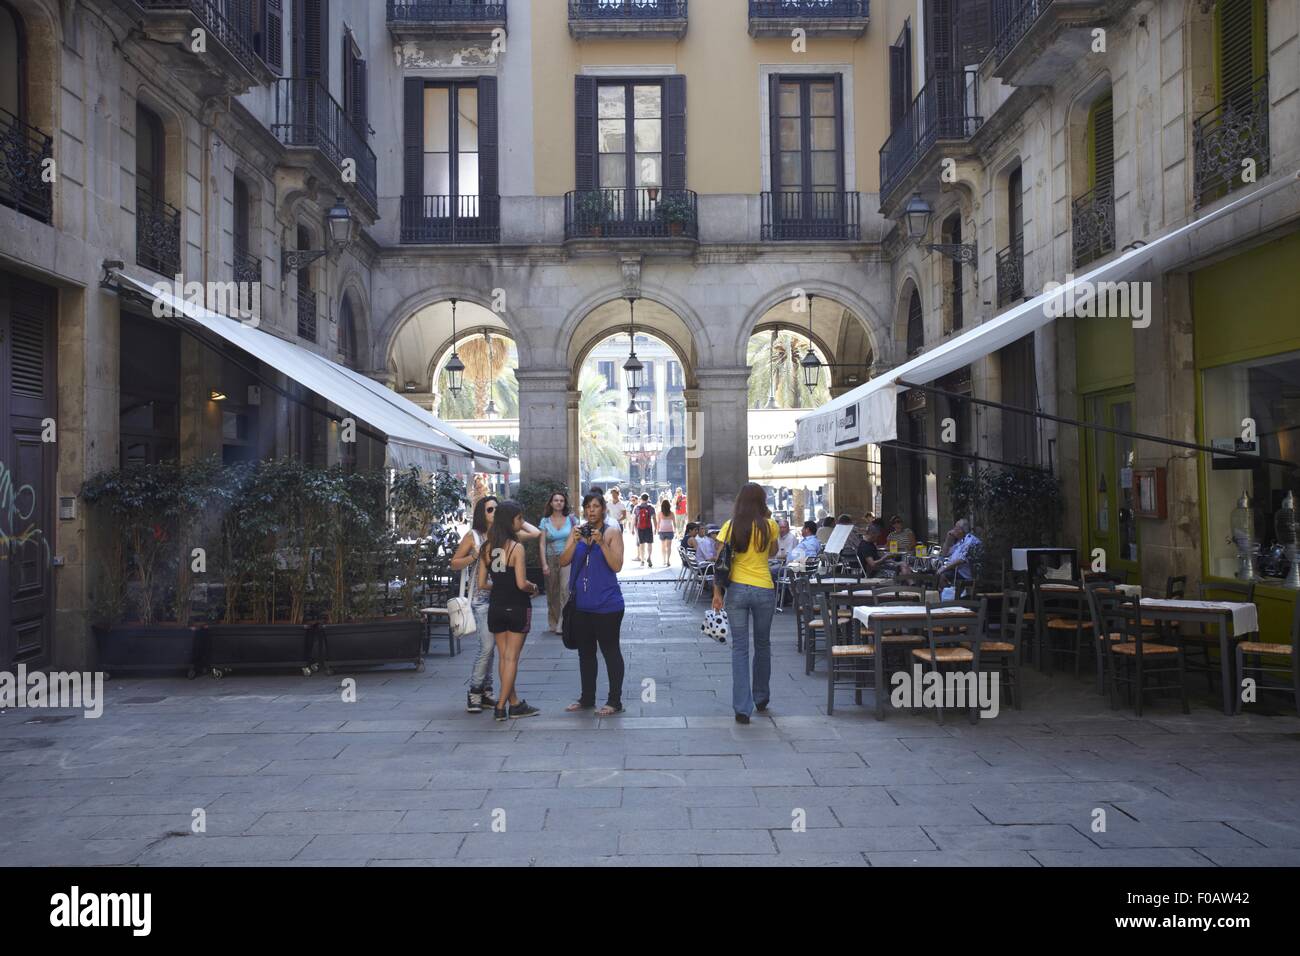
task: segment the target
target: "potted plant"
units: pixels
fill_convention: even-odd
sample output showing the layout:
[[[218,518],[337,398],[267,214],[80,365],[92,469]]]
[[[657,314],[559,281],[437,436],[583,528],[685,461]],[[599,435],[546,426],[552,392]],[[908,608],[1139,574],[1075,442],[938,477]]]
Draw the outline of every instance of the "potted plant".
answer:
[[[388,491],[387,510],[393,515],[391,528],[386,519],[384,478],[380,474],[340,476],[340,491],[336,499],[335,519],[330,526],[331,541],[324,550],[331,586],[326,618],[320,628],[322,661],[328,674],[338,667],[409,663],[423,671],[423,624],[418,611],[429,598],[427,586],[432,529],[450,513],[459,512],[465,505],[464,484],[442,473],[429,480],[415,467],[396,474]],[[398,615],[385,615],[376,583],[390,580],[395,573],[400,581]],[[357,548],[359,540],[372,543],[369,548]]]
[[[83,484],[82,497],[97,518],[102,518],[107,557],[96,585],[97,622],[91,627],[96,639],[99,667],[106,672],[183,670],[192,678],[201,659],[202,627],[191,622],[191,565],[189,554],[211,482],[218,471],[214,461],[185,464],[172,461],[104,471]],[[174,600],[169,604],[167,594],[171,581]]]
[[[525,520],[531,523],[539,523],[546,510],[551,495],[557,492],[569,494],[566,483],[556,479],[543,477],[521,483],[517,496]],[[538,586],[540,592],[544,594],[545,578],[541,569],[540,549],[535,543],[525,549],[528,579]],[[574,501],[570,495],[570,506],[575,515],[580,508],[581,501]]]
[[[668,194],[658,204],[656,210],[660,218],[665,224],[670,235],[675,237],[681,235],[693,218],[693,208],[684,194]]]
[[[311,583],[311,554],[323,536],[326,506],[322,498],[328,487],[313,470],[292,459],[272,459],[229,468],[224,495],[228,504],[221,525],[220,558],[225,590],[224,620],[207,627],[207,666],[217,678],[236,668],[298,668],[309,676],[315,663],[315,625],[305,621],[308,588]]]
[[[603,225],[613,214],[613,198],[603,190],[588,190],[578,196],[576,205],[577,223],[579,228],[586,228],[592,237],[601,237],[603,229]]]

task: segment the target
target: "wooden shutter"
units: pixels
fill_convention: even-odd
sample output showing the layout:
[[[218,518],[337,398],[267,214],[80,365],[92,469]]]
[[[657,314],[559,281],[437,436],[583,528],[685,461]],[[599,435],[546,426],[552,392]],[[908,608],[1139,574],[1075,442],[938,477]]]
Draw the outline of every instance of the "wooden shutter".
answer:
[[[991,49],[993,36],[991,0],[961,0],[958,9],[959,20],[957,25],[959,58],[958,66],[965,66],[980,63]]]
[[[833,76],[836,135],[836,157],[838,190],[843,191],[849,187],[845,180],[845,151],[843,93],[843,75],[838,73]],[[809,120],[809,139],[807,146],[810,156],[812,147],[811,138],[811,120]],[[843,209],[839,214],[843,216]],[[808,183],[811,185],[811,176]]]
[[[365,59],[355,59],[353,64],[354,78],[352,91],[353,95],[353,115],[359,130],[363,136],[367,136],[369,130],[368,115],[368,65]]]
[[[908,104],[905,98],[906,82],[905,76],[906,64],[905,52],[900,44],[889,47],[889,85],[890,107],[890,126],[891,130],[897,127],[906,113]]]
[[[1009,225],[1010,238],[1013,245],[1021,241],[1023,237],[1023,182],[1022,167],[1017,167],[1010,175],[1008,181]]]
[[[1096,103],[1090,111],[1088,128],[1089,148],[1089,185],[1090,189],[1113,183],[1114,173],[1113,104],[1111,96],[1107,95]]]
[[[328,45],[324,41],[328,34],[328,0],[295,0],[295,59],[296,75],[303,77],[316,77],[327,83],[329,74]]]
[[[769,123],[771,188],[773,195],[774,208],[779,208],[779,200],[776,195],[782,188],[780,153],[780,110],[781,76],[774,74],[769,77]]]
[[[924,320],[921,299],[917,290],[913,289],[909,304],[907,327],[907,352],[909,356],[922,351],[924,347]]]
[[[575,190],[590,190],[597,188],[597,81],[595,77],[577,76],[575,82]]]
[[[686,189],[686,78],[683,74],[664,77],[663,90],[665,108],[663,123],[665,166],[664,186],[669,189]]]
[[[928,49],[927,77],[953,69],[953,41],[954,27],[951,9],[951,0],[931,0],[926,5],[928,17],[928,27],[925,38]]]
[[[265,63],[277,73],[283,73],[283,15],[282,0],[262,0],[262,19],[261,23],[262,39],[262,56]]]
[[[1219,101],[1231,100],[1248,95],[1255,79],[1266,72],[1266,5],[1264,0],[1219,0],[1215,13],[1216,59],[1216,85]]]
[[[499,127],[498,82],[496,77],[486,76],[478,78],[478,107],[479,193],[485,209],[490,208],[489,204],[495,201],[500,192],[499,177]]]
[[[424,192],[423,179],[424,133],[424,95],[425,81],[421,78],[408,77],[404,81],[403,126],[403,195],[409,197],[422,196]]]

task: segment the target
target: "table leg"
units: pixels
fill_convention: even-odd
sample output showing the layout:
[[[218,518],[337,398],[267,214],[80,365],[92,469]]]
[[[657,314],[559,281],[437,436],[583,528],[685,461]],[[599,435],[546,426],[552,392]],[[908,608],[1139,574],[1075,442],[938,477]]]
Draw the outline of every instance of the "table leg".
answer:
[[[1221,663],[1221,676],[1223,688],[1223,705],[1225,714],[1230,716],[1234,713],[1233,700],[1236,689],[1232,682],[1233,663],[1230,655],[1228,634],[1231,621],[1231,614],[1224,614],[1221,619],[1219,630],[1219,636]]]
[[[875,714],[876,720],[883,720],[885,715],[884,708],[884,661],[882,635],[883,626],[878,620],[872,623],[874,654]]]

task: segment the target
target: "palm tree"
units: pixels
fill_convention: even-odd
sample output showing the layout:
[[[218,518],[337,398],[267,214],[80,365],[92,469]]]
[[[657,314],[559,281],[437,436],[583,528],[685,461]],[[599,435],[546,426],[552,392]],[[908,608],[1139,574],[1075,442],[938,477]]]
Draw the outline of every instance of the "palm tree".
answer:
[[[508,419],[518,418],[519,412],[518,382],[509,371],[515,364],[513,344],[502,336],[492,335],[490,362],[484,336],[478,335],[461,342],[458,347],[458,354],[466,366],[460,392],[455,394],[450,390],[445,371],[440,373],[437,388],[439,399],[437,407],[440,417],[451,420],[482,420],[486,417],[489,400],[494,400],[500,417]]]
[[[620,412],[617,406],[617,394],[606,390],[604,377],[594,368],[589,365],[582,369],[579,382],[580,397],[578,415],[580,468],[584,476],[588,476],[600,467],[607,467],[622,470],[626,463],[619,424]]]
[[[827,376],[824,369],[815,388],[810,391],[805,384],[800,363],[810,344],[806,337],[787,330],[776,331],[774,343],[772,331],[761,332],[751,337],[747,352],[748,363],[751,368],[748,390],[749,407],[753,409],[766,408],[770,394],[775,396],[777,408],[787,409],[819,407],[830,400]]]

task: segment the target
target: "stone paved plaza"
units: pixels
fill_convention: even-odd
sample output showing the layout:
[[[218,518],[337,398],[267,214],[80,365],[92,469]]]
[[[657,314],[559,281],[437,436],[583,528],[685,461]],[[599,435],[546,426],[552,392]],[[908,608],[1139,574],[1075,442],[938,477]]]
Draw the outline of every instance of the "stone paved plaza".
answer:
[[[1300,722],[1293,716],[1221,716],[1200,687],[1190,717],[1165,699],[1140,718],[1107,708],[1086,679],[1030,673],[1024,709],[977,723],[899,712],[880,723],[843,692],[834,717],[826,717],[824,671],[807,678],[794,647],[792,614],[779,614],[774,630],[773,706],[748,726],[735,725],[730,710],[730,651],[699,636],[700,607],[687,610],[668,584],[640,581],[626,586],[629,610],[624,628],[628,713],[608,720],[562,713],[577,692],[577,659],[553,635],[534,633],[525,647],[520,687],[542,716],[503,724],[462,711],[472,654],[447,658],[445,641],[435,645],[423,674],[407,669],[356,674],[358,701],[343,703],[338,676],[232,675],[223,679],[112,679],[102,719],[18,709],[0,715],[0,860],[7,865],[776,865],[1300,865]],[[655,681],[656,702],[640,702],[642,681]],[[206,812],[206,834],[190,832],[197,808]],[[1106,832],[1091,830],[1096,809],[1105,810]],[[804,833],[791,829],[797,808],[807,815]],[[504,810],[505,832],[492,831],[497,810]]]

